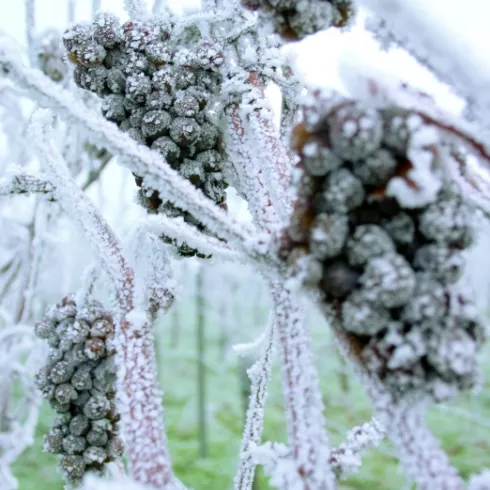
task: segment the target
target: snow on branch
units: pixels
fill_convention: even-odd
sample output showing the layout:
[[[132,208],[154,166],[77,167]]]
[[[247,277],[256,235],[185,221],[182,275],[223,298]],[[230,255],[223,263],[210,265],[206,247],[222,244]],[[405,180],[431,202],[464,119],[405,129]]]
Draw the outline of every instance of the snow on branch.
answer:
[[[384,422],[389,429],[389,435],[409,477],[413,479],[419,490],[464,490],[466,486],[455,468],[451,465],[447,456],[441,447],[439,442],[427,427],[424,414],[426,407],[407,406],[392,407],[383,414]]]
[[[51,183],[34,175],[23,172],[12,175],[8,177],[0,178],[0,196],[5,196],[17,194],[31,194],[33,193],[46,194],[49,199],[52,199],[53,195],[54,187]]]
[[[447,32],[447,28],[431,9],[431,3],[423,0],[359,0],[359,3],[367,8],[377,16],[382,21],[370,26],[383,43],[394,41],[407,50],[420,62],[428,68],[442,81],[450,85],[476,109],[481,122],[488,126],[490,122],[490,92],[488,88],[490,84],[490,66],[482,61],[461,42],[459,37]]]
[[[255,470],[255,464],[250,450],[260,444],[263,429],[265,409],[274,353],[275,332],[274,317],[271,315],[265,334],[264,344],[259,358],[256,362],[248,371],[251,382],[251,391],[248,409],[247,410],[245,427],[240,452],[240,459],[237,473],[234,479],[234,490],[251,490],[253,486]]]
[[[104,119],[103,116],[87,110],[85,106],[74,94],[62,89],[39,71],[31,69],[22,64],[15,47],[7,36],[0,34],[0,67],[29,91],[31,95],[39,99],[44,104],[54,109],[62,116],[76,123],[112,152],[124,156],[121,162],[136,174],[142,177],[145,185],[160,192],[178,207],[198,217],[202,223],[219,236],[233,243],[237,247],[253,257],[264,256],[264,248],[249,238],[258,236],[255,227],[242,225],[229,216],[177,172],[170,167],[157,152],[139,144],[128,135],[118,130],[116,125]]]
[[[221,260],[227,261],[246,262],[246,257],[228,246],[225,242],[219,240],[202,233],[194,227],[186,223],[182,217],[172,218],[162,215],[149,215],[147,219],[147,226],[148,230],[158,235],[164,235],[174,239],[177,246],[187,243],[190,247],[198,249],[201,252],[208,255],[212,255]]]
[[[330,447],[323,414],[324,409],[317,371],[314,362],[309,339],[305,324],[305,312],[300,300],[294,297],[300,293],[288,290],[277,283],[272,283],[273,306],[276,317],[277,333],[282,368],[282,380],[287,420],[289,445],[292,453],[289,457],[294,468],[287,471],[282,477],[283,483],[280,488],[287,489],[297,488],[313,490],[328,490],[336,488],[336,479],[332,468],[328,462]],[[302,482],[301,486],[295,487],[298,483]]]
[[[331,452],[329,460],[337,476],[344,478],[359,471],[362,463],[361,458],[366,449],[378,446],[383,439],[386,431],[377,418],[373,418],[370,422],[355,427],[348,432],[345,442]]]
[[[118,388],[117,393],[119,400],[118,407],[121,417],[121,427],[128,457],[131,476],[139,482],[152,485],[157,488],[169,489],[175,480],[171,468],[163,417],[163,408],[161,402],[161,393],[158,387],[156,363],[154,348],[154,332],[145,312],[134,310],[134,272],[128,265],[117,237],[90,200],[78,187],[71,176],[56,144],[52,125],[53,119],[49,110],[39,110],[33,116],[30,131],[38,151],[51,175],[56,186],[56,194],[63,208],[78,221],[86,237],[97,252],[106,273],[111,281],[117,302],[116,317],[117,326],[115,338]]]

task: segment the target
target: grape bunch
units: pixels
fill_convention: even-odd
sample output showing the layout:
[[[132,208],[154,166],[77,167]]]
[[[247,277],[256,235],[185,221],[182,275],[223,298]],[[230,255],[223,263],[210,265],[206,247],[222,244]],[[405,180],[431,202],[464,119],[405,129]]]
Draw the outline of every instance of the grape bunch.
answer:
[[[301,39],[331,26],[342,27],[346,25],[353,16],[354,12],[353,4],[351,0],[242,0],[242,4],[246,7],[252,10],[262,9],[272,21],[276,30],[283,38],[294,40]]]
[[[188,33],[174,35],[172,22],[161,19],[152,19],[147,22],[129,21],[120,26],[117,17],[101,12],[90,25],[74,25],[64,33],[63,42],[71,60],[75,63],[74,78],[77,85],[98,95],[102,100],[102,112],[105,118],[115,123],[139,143],[147,146],[160,153],[170,165],[219,206],[226,209],[226,184],[222,172],[225,161],[221,130],[208,119],[206,109],[220,88],[221,79],[218,71],[223,62],[223,53],[219,43],[204,40]],[[139,201],[150,213],[163,213],[172,217],[183,216],[184,220],[201,230],[205,230],[199,219],[176,207],[157,192],[146,186],[141,177],[134,175],[139,189]],[[178,249],[181,255],[202,255],[185,244]]]
[[[418,115],[397,107],[370,109],[348,99],[331,100],[317,91],[303,109],[304,121],[293,131],[293,144],[300,157],[295,185],[297,194],[295,209],[281,246],[282,257],[291,265],[303,282],[318,292],[334,326],[347,335],[367,370],[379,378],[396,398],[422,391],[438,401],[449,398],[459,391],[472,388],[480,376],[475,355],[484,339],[484,331],[472,299],[458,282],[464,270],[462,252],[472,245],[474,237],[471,210],[453,186],[443,178],[443,170],[438,163],[439,154],[430,138],[431,130]],[[416,152],[417,141],[421,142],[421,152]]]
[[[45,437],[45,451],[60,455],[59,467],[64,479],[70,483],[77,483],[89,471],[100,472],[106,463],[113,461],[122,455],[123,447],[118,435],[118,416],[115,405],[115,376],[114,352],[111,346],[111,338],[114,326],[110,315],[106,313],[98,303],[93,303],[84,308],[79,308],[72,297],[65,297],[61,303],[49,309],[44,319],[36,324],[35,333],[39,338],[47,340],[50,350],[47,361],[36,376],[36,384],[57,415],[49,432]]]

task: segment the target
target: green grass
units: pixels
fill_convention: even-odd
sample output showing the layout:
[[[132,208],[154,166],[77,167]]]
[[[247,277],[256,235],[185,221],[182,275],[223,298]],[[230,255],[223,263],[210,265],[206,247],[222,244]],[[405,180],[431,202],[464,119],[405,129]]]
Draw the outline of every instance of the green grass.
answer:
[[[195,343],[192,320],[193,310],[186,307],[178,346],[170,346],[170,317],[163,320],[158,346],[161,378],[164,390],[165,416],[174,468],[177,475],[191,488],[206,490],[227,490],[231,488],[243,426],[243,417],[240,393],[240,382],[235,360],[232,355],[223,360],[220,344],[220,333],[211,314],[207,330],[207,374],[208,456],[204,459],[199,458],[197,419]],[[451,460],[465,477],[485,466],[490,467],[490,426],[485,426],[484,418],[490,414],[490,363],[486,362],[487,380],[479,396],[464,395],[451,405],[462,411],[457,413],[434,408],[429,415],[429,423],[441,440]],[[323,322],[315,319],[313,335],[318,367],[320,371],[328,427],[334,444],[341,444],[347,430],[370,419],[371,415],[370,405],[358,384],[349,377],[349,392],[343,393],[338,372],[340,364],[333,348],[328,343],[328,333]],[[49,408],[43,405],[34,445],[26,450],[14,466],[14,472],[19,481],[20,490],[60,490],[64,487],[56,470],[56,457],[42,452],[42,435],[47,432],[53,416]],[[408,489],[398,463],[392,455],[390,444],[384,441],[379,448],[370,450],[365,457],[361,471],[341,484],[342,489],[384,490]],[[285,427],[279,371],[276,365],[269,394],[265,420],[264,440],[285,441]],[[268,489],[267,480],[259,469],[259,490]],[[465,418],[470,412],[473,417],[482,419],[481,424]]]

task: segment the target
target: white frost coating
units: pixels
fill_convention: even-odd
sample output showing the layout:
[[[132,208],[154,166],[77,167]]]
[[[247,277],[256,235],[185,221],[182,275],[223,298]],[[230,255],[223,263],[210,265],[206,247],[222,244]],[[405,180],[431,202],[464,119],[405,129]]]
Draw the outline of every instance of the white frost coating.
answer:
[[[437,145],[439,142],[439,136],[437,131],[434,127],[422,126],[416,131],[411,139],[409,148],[407,154],[413,167],[408,172],[406,176],[402,177],[395,177],[390,180],[386,189],[386,195],[395,197],[402,206],[406,208],[415,208],[425,206],[435,201],[443,183],[443,173],[441,167],[441,163],[430,149],[431,145]],[[420,117],[412,122],[418,126],[420,122]],[[439,158],[445,158],[444,155]]]
[[[251,490],[254,482],[255,467],[255,463],[252,450],[260,443],[263,429],[263,423],[269,383],[274,355],[275,327],[273,314],[271,314],[267,328],[264,334],[263,345],[261,354],[259,358],[256,362],[248,371],[251,382],[251,394],[247,411],[245,427],[241,445],[238,470],[234,480],[234,490]]]
[[[360,4],[364,6],[382,20],[382,25],[377,27],[375,32],[382,41],[393,40],[409,51],[416,59],[428,68],[442,81],[450,85],[462,96],[473,105],[481,122],[488,127],[490,123],[490,93],[487,88],[490,84],[490,65],[479,58],[474,51],[468,48],[455,33],[448,32],[447,28],[437,16],[435,8],[430,8],[431,4],[423,0],[360,0]]]
[[[6,196],[16,194],[25,194],[38,193],[45,194],[47,198],[52,198],[54,187],[51,183],[34,174],[14,170],[14,174],[0,179],[0,196]]]
[[[243,262],[247,261],[245,256],[233,250],[225,243],[202,233],[194,227],[187,224],[182,217],[171,218],[164,215],[157,215],[153,216],[149,215],[147,219],[147,230],[157,234],[164,234],[176,240],[178,245],[185,243],[205,254],[211,254],[225,261],[234,261]]]
[[[371,421],[360,426],[355,427],[348,432],[345,442],[337,448],[333,450],[330,456],[330,461],[336,474],[343,478],[345,478],[359,471],[362,463],[361,458],[366,449],[378,446],[385,436],[385,430],[377,418],[373,418]]]
[[[282,476],[290,482],[292,472],[303,481],[304,488],[332,490],[336,488],[335,476],[328,460],[330,449],[323,413],[324,409],[317,371],[313,359],[309,337],[306,331],[302,299],[297,299],[298,293],[290,291],[276,282],[271,285],[277,329],[278,345],[281,360],[282,380],[288,430],[288,437],[293,467],[289,463],[282,468],[287,473]]]

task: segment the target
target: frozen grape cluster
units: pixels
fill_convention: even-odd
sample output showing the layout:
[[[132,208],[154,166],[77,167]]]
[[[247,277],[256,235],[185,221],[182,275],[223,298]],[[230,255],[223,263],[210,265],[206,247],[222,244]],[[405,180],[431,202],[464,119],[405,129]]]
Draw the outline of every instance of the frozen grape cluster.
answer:
[[[63,41],[70,58],[76,65],[74,75],[77,85],[98,95],[102,100],[102,112],[105,118],[115,123],[138,142],[160,153],[170,165],[219,206],[226,209],[226,183],[222,173],[225,161],[221,130],[207,116],[207,108],[219,90],[221,81],[219,70],[224,60],[222,46],[216,41],[206,41],[190,32],[178,33],[171,22],[163,19],[152,19],[147,22],[128,21],[121,26],[117,18],[101,12],[91,24],[74,26],[64,33]],[[206,231],[199,219],[176,207],[157,192],[146,186],[142,178],[135,175],[136,184],[140,187],[138,200],[150,213],[163,213],[172,217],[183,216],[186,221],[201,230]],[[196,250],[184,244],[178,249],[181,255],[201,255]]]
[[[44,319],[36,324],[35,331],[38,337],[47,341],[50,347],[47,361],[36,376],[36,384],[57,415],[49,432],[45,437],[44,451],[60,455],[59,467],[64,479],[70,483],[77,483],[88,471],[101,472],[105,464],[122,456],[122,443],[118,436],[118,416],[115,405],[115,376],[114,353],[111,341],[114,326],[111,316],[104,311],[99,303],[93,303],[80,309],[72,297],[65,297],[61,303],[49,309]]]
[[[287,39],[301,39],[308,35],[313,34],[321,30],[331,26],[342,27],[346,25],[353,16],[354,10],[353,4],[351,0],[242,0],[242,4],[246,7],[253,10],[262,10],[272,21],[277,32]]]
[[[438,139],[418,116],[397,108],[369,108],[351,100],[328,96],[316,91],[303,106],[303,121],[293,131],[293,145],[300,158],[295,178],[296,198],[295,210],[281,244],[281,254],[304,283],[319,292],[333,325],[347,336],[369,372],[379,378],[397,399],[416,392],[427,394],[437,401],[449,398],[458,392],[473,387],[480,378],[476,355],[484,339],[484,329],[472,298],[459,282],[464,269],[463,252],[472,244],[474,237],[472,210],[454,187],[443,176],[439,153],[433,149]]]

